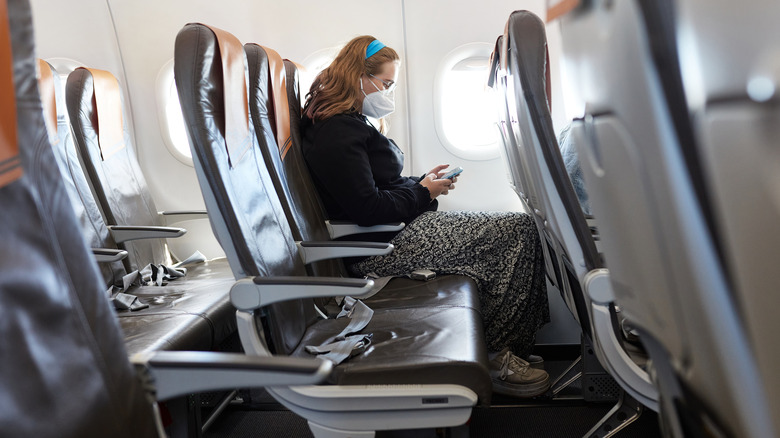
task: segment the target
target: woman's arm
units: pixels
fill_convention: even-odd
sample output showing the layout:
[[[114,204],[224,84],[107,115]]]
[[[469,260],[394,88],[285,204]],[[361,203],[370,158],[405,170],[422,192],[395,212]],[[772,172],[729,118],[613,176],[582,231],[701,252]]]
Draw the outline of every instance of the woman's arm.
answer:
[[[387,222],[406,221],[427,210],[432,199],[429,189],[420,184],[410,184],[383,190],[376,186],[373,175],[366,145],[371,138],[368,130],[350,128],[349,123],[325,123],[316,133],[313,144],[306,152],[306,161],[322,191],[327,192],[331,199],[340,206],[347,218],[363,226],[368,226]]]

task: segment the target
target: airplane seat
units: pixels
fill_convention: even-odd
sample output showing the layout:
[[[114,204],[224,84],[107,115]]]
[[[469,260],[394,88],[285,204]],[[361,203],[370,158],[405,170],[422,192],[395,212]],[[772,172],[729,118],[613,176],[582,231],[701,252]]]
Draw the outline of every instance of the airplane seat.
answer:
[[[300,115],[299,109],[297,119],[293,118],[294,105],[288,104],[289,93],[283,89],[284,82],[289,79],[280,56],[271,49],[250,43],[244,46],[249,66],[248,72],[250,80],[249,95],[250,112],[266,163],[269,170],[281,202],[296,240],[307,240],[328,241],[330,237],[324,225],[326,219],[323,215],[324,210],[316,194],[311,191],[314,187],[306,170],[299,167],[303,162],[303,158],[292,156],[301,153],[299,148],[293,147],[293,134],[299,141],[300,134],[298,130]],[[346,276],[346,270],[338,258],[316,261],[307,267],[312,274],[325,276]],[[272,52],[274,62],[270,63],[266,54],[267,50]],[[279,83],[277,87],[270,86],[274,81]]]
[[[122,115],[121,96],[116,78],[109,72],[94,69],[78,68],[69,75],[66,88],[66,101],[82,171],[86,177],[114,242],[129,253],[126,266],[127,274],[140,269],[149,264],[166,264],[169,259],[164,239],[182,234],[187,230],[163,226],[162,214],[157,212],[134,154],[127,124]],[[214,349],[236,331],[236,324],[228,296],[233,277],[226,259],[217,259],[188,265],[186,276],[169,281],[163,287],[143,286],[129,291],[151,307],[143,313],[121,312],[120,317],[130,318],[127,323],[129,345],[143,350],[163,348]],[[155,314],[188,316],[188,323],[182,324],[173,321],[161,325],[159,331],[146,327]],[[194,217],[203,216],[193,212],[188,212]],[[76,162],[71,160],[71,166],[76,168]]]
[[[203,277],[194,282],[185,277],[164,287],[132,285],[128,288],[122,283],[127,272],[121,261],[121,253],[109,232],[81,167],[71,131],[71,126],[66,111],[64,91],[58,73],[45,61],[39,60],[39,85],[49,137],[68,197],[79,221],[81,235],[93,251],[103,275],[105,287],[115,289],[135,296],[149,308],[116,310],[129,354],[147,351],[168,350],[213,350],[235,330],[235,324],[215,324],[214,319],[232,321],[232,312],[213,308],[221,305],[230,311],[223,285],[220,297],[218,280],[205,281]],[[221,317],[217,316],[220,312],[226,314]],[[112,294],[108,291],[106,299]]]
[[[497,125],[500,132],[501,154],[510,172],[510,185],[519,197],[524,209],[533,217],[542,243],[543,257],[545,265],[545,274],[551,285],[560,292],[565,303],[575,317],[579,318],[575,310],[575,305],[570,298],[564,293],[562,273],[559,261],[554,257],[555,251],[554,243],[546,229],[544,218],[540,215],[541,211],[537,207],[539,199],[537,189],[533,184],[528,166],[521,153],[524,147],[513,124],[516,120],[510,112],[509,107],[515,104],[514,93],[509,91],[514,89],[514,85],[508,82],[506,72],[506,48],[504,35],[499,35],[491,55],[491,66],[488,81],[488,86],[494,89],[497,96],[496,103],[498,112]]]
[[[700,52],[675,53],[690,43],[690,25],[674,28],[682,2],[622,1],[618,2],[568,2],[575,7],[560,17],[564,61],[579,113],[572,129],[592,207],[599,222],[599,231],[612,291],[622,310],[636,328],[650,356],[659,394],[660,417],[669,436],[775,436],[765,391],[771,391],[759,371],[757,346],[748,335],[748,324],[734,292],[731,274],[719,253],[722,243],[713,237],[713,223],[720,224],[728,214],[711,208],[705,187],[691,170],[698,159],[695,138],[689,131],[690,116],[681,87],[673,84],[680,81],[680,66],[708,53],[716,53],[723,68],[698,72],[705,77],[730,77],[729,65],[739,63],[717,51],[717,42]],[[702,21],[722,9],[734,11],[734,7],[720,3],[700,11]],[[767,15],[765,10],[745,17],[748,28]],[[741,212],[752,215],[766,207],[753,204]],[[738,52],[753,47],[753,40],[734,46]],[[725,23],[712,24],[722,31]],[[708,175],[718,180],[726,175]],[[754,167],[745,175],[757,172]]]
[[[0,243],[0,333],[4,340],[0,349],[0,383],[3,408],[0,412],[0,427],[4,436],[69,437],[92,436],[143,437],[157,436],[156,408],[146,385],[162,399],[183,389],[197,391],[199,385],[188,388],[172,379],[166,372],[188,372],[187,366],[208,374],[206,390],[216,385],[236,385],[229,372],[253,367],[251,380],[258,384],[284,380],[306,384],[321,380],[331,367],[325,361],[293,361],[267,358],[261,363],[242,356],[220,355],[222,369],[214,369],[215,356],[198,354],[198,361],[179,355],[150,355],[135,362],[157,381],[143,383],[127,356],[113,311],[102,297],[104,290],[98,270],[82,237],[51,147],[36,79],[36,64],[31,9],[25,0],[2,0],[0,4],[0,98],[3,111],[0,117]],[[289,370],[287,375],[276,370]]]
[[[777,86],[780,75],[780,34],[775,19],[780,15],[780,3],[769,1],[753,1],[740,3],[682,0],[674,3],[677,18],[666,22],[676,28],[677,39],[670,42],[678,48],[681,70],[677,79],[682,86],[688,105],[679,104],[678,111],[691,115],[692,147],[685,147],[695,165],[687,166],[692,180],[705,188],[699,197],[714,219],[711,229],[731,288],[733,302],[742,319],[752,352],[755,356],[775,434],[780,434],[780,378],[777,371],[780,366],[780,356],[775,335],[780,329],[780,324],[775,311],[780,305],[777,294],[768,292],[775,289],[780,278],[774,262],[779,259],[780,243],[775,227],[778,222],[777,185],[773,180],[778,174],[778,164],[774,149],[780,135]]]
[[[349,324],[342,319],[310,319],[313,297],[349,295],[359,298],[371,291],[373,281],[358,279],[307,277],[290,229],[259,148],[247,106],[248,99],[246,62],[241,43],[230,33],[198,24],[187,24],[176,36],[174,70],[198,177],[214,230],[238,278],[230,297],[238,309],[239,333],[248,355],[274,354],[311,357],[304,348],[333,338]],[[429,307],[375,309],[371,320],[361,333],[373,333],[370,345],[335,367],[328,385],[300,387],[279,386],[268,391],[290,410],[308,419],[314,436],[374,436],[375,430],[457,426],[466,423],[475,404],[488,405],[492,388],[487,368],[487,353],[479,314],[475,309],[459,307]],[[287,302],[287,308],[276,307],[275,303]]]
[[[68,77],[66,92],[68,111],[83,167],[98,202],[109,225],[142,225],[162,227],[166,224],[158,213],[135,155],[128,126],[122,113],[124,104],[115,77],[106,71],[82,68],[75,69]],[[171,264],[163,239],[144,239],[123,244],[130,253],[128,271],[141,269],[148,263]]]
[[[265,160],[296,240],[319,241],[331,241],[325,212],[303,156],[300,127],[301,113],[300,95],[297,68],[293,61],[283,60],[274,50],[248,42],[244,47],[248,64],[250,113],[257,133],[264,132],[257,138]],[[442,275],[425,282],[401,277],[387,280],[378,293],[363,300],[372,308],[430,306],[459,306],[479,309],[479,299],[474,281],[468,277],[456,275]],[[318,276],[349,277],[341,258],[325,260],[328,265],[317,265],[310,271]],[[284,132],[284,139],[277,142],[289,145],[282,150],[278,148],[273,132]],[[289,114],[289,118],[276,118],[279,113]],[[356,230],[368,231],[372,227],[361,227]],[[342,240],[337,245],[349,244]],[[283,74],[286,79],[283,83],[280,79]],[[362,246],[364,242],[353,242]],[[359,255],[373,255],[367,252]],[[284,92],[286,100],[281,97]]]
[[[545,25],[539,17],[528,11],[514,11],[506,24],[507,76],[515,85],[517,104],[517,123],[523,144],[525,156],[533,171],[531,175],[536,186],[541,188],[540,207],[548,225],[548,229],[559,251],[556,256],[564,270],[566,292],[574,302],[583,333],[592,344],[601,364],[629,395],[644,406],[657,410],[657,391],[651,382],[648,373],[637,364],[622,347],[622,333],[615,317],[615,297],[603,285],[609,274],[596,247],[595,241],[568,174],[553,127],[549,101],[550,79]],[[634,402],[634,415],[612,430],[623,428],[641,414],[641,406]],[[628,402],[624,396],[619,402],[619,407]]]
[[[71,131],[71,127],[67,114],[63,85],[56,69],[47,62],[39,59],[39,86],[51,143],[62,174],[66,189],[79,222],[83,237],[91,248],[113,249],[119,251],[111,236],[81,168]],[[127,274],[119,255],[112,257],[108,256],[113,260],[98,263],[107,285],[122,286],[122,278]]]

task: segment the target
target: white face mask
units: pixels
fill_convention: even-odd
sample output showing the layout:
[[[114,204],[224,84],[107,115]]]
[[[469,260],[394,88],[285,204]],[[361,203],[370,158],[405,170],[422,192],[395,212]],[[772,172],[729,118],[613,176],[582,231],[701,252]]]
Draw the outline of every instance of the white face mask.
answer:
[[[363,89],[363,82],[361,78],[360,83],[361,91],[364,95],[364,98],[362,108],[362,112],[364,115],[379,119],[384,117],[394,112],[394,95],[393,91],[383,89],[381,90],[371,81],[372,85],[379,91],[367,95]]]

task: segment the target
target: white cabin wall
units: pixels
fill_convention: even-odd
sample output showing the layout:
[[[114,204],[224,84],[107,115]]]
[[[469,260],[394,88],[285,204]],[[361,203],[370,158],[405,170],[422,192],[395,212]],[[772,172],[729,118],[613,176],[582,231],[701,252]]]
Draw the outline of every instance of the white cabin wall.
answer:
[[[31,0],[36,48],[36,56],[43,59],[60,58],[67,58],[81,63],[85,66],[111,71],[117,77],[126,97],[127,93],[126,80],[122,66],[122,61],[109,10],[104,0],[55,1],[48,0]],[[126,98],[124,103],[126,116],[133,136],[133,118],[130,110],[131,102]]]

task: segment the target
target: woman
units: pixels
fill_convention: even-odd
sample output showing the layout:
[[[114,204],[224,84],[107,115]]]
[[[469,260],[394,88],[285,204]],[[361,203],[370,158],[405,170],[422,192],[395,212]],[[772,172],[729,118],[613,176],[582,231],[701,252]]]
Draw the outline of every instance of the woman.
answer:
[[[351,264],[350,271],[358,277],[371,273],[381,276],[407,274],[416,269],[429,269],[441,274],[458,274],[470,276],[478,285],[488,347],[492,352],[489,357],[495,392],[529,398],[543,393],[549,388],[549,376],[541,369],[543,362],[538,356],[530,356],[536,331],[550,319],[538,235],[532,218],[523,213],[437,212],[437,198],[454,189],[457,178],[443,179],[447,165],[438,165],[420,177],[402,177],[403,154],[393,141],[384,136],[386,116],[394,111],[393,94],[400,64],[398,53],[370,36],[361,36],[350,41],[340,52],[331,65],[317,76],[307,96],[302,123],[303,153],[330,218],[350,220],[365,226],[401,221],[409,224],[396,235],[371,235],[364,238],[389,240],[397,248],[391,255],[364,259]],[[371,124],[367,116],[379,120],[379,128]]]

